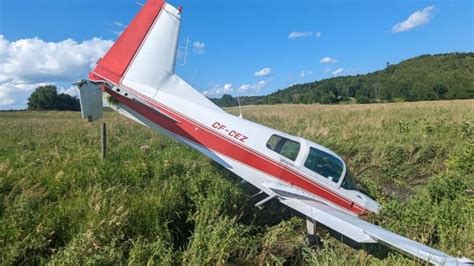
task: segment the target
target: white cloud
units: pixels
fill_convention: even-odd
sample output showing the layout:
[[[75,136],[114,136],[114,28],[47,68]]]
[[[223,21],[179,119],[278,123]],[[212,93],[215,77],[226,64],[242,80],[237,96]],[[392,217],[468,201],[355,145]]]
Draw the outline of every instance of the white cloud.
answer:
[[[0,110],[17,109],[23,109],[26,107],[28,98],[35,88],[47,84],[43,83],[27,84],[11,82],[0,83]]]
[[[422,10],[419,10],[411,14],[406,20],[399,23],[393,26],[392,31],[394,33],[407,31],[414,28],[428,23],[431,19],[432,18],[435,7],[434,5],[426,7]]]
[[[0,50],[3,54],[0,58],[0,109],[21,108],[25,108],[27,99],[33,90],[40,85],[60,83],[72,83],[80,79],[87,77],[87,74],[97,61],[109,48],[113,42],[96,38],[79,43],[73,40],[69,39],[57,42],[46,42],[38,38],[26,39],[22,39],[11,42],[2,35],[0,35]]]
[[[254,73],[255,76],[258,77],[267,76],[271,74],[272,69],[268,67],[266,67]]]
[[[314,32],[308,31],[304,32],[300,31],[296,31],[294,32],[290,32],[288,36],[288,39],[293,39],[305,37],[315,36],[316,38],[320,38],[321,36],[321,32]]]
[[[118,21],[113,21],[113,24],[118,27],[124,28],[126,25]]]
[[[266,87],[268,83],[268,80],[262,80],[258,82],[253,84],[245,84],[241,85],[238,89],[239,92],[243,94],[247,94],[255,92],[257,92],[262,89]]]
[[[312,71],[308,70],[302,70],[300,74],[299,75],[300,78],[303,78],[307,76],[312,74]]]
[[[288,36],[288,39],[294,39],[304,37],[308,37],[313,35],[313,32],[301,32],[295,31],[297,32],[290,32]]]
[[[204,54],[205,52],[205,44],[206,43],[197,41],[193,43],[193,51],[196,53],[200,54]]]
[[[208,90],[202,92],[205,96],[210,97],[219,97],[223,95],[224,94],[231,94],[234,90],[233,85],[230,83],[226,83],[223,85],[219,84]]]
[[[240,86],[236,88],[235,89],[231,83],[226,83],[222,85],[220,84],[213,86],[211,89],[203,91],[202,94],[208,97],[212,98],[216,98],[220,97],[224,94],[231,94],[235,92],[236,92],[241,95],[250,95],[260,91],[260,90],[264,88],[268,85],[269,79],[265,80],[262,80],[256,83],[248,84],[243,84]]]
[[[78,43],[70,39],[58,42],[46,42],[38,38],[30,39],[23,39],[12,42],[10,42],[0,35],[0,41],[6,41],[6,47],[3,51],[3,55],[0,62],[1,66],[0,70],[0,74],[8,77],[12,80],[22,83],[34,83],[48,81],[68,81],[83,78],[86,73],[94,66],[96,62],[109,48],[113,42],[96,38]]]
[[[343,72],[345,70],[343,68],[339,68],[335,70],[332,72],[333,77],[334,76],[337,76]]]
[[[118,36],[120,36],[123,32],[125,28],[127,25],[122,23],[118,21],[113,21],[112,24],[117,27],[121,29],[117,30],[114,30],[113,33]]]
[[[233,90],[232,84],[231,83],[228,83],[224,84],[222,91],[223,89],[223,93],[231,93]]]
[[[337,62],[339,60],[329,57],[325,57],[321,59],[320,62],[322,64],[328,64]]]
[[[58,93],[62,93],[67,94],[74,97],[78,97],[79,95],[79,91],[77,87],[78,86],[73,85],[68,88],[58,88]]]

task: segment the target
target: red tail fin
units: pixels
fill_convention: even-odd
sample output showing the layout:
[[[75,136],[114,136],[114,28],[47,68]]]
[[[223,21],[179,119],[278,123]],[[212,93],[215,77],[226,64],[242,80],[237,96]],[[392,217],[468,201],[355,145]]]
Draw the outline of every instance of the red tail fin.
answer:
[[[151,28],[162,9],[165,3],[164,0],[148,0],[147,2],[138,14],[117,40],[108,52],[98,63],[94,69],[89,75],[90,80],[107,80],[115,84],[119,84],[127,69]]]

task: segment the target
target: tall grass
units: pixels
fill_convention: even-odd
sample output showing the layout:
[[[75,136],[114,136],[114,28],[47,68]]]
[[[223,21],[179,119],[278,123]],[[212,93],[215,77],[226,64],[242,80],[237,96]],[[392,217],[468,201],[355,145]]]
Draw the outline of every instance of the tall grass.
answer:
[[[258,199],[249,197],[254,191],[251,187],[239,184],[239,179],[196,152],[113,113],[105,112],[105,120],[109,128],[109,154],[104,162],[99,159],[99,124],[81,121],[78,113],[65,112],[0,113],[0,264],[220,264],[308,264],[317,265],[376,264],[407,264],[415,262],[395,252],[378,259],[383,252],[369,252],[348,247],[321,230],[323,246],[319,251],[308,247],[305,240],[303,219],[292,217],[292,212],[277,202],[270,202],[262,211],[252,206]],[[474,187],[474,100],[458,101],[336,106],[304,105],[288,105],[243,107],[244,117],[312,140],[333,149],[344,157],[366,190],[384,205],[382,214],[369,219],[386,227],[450,253],[474,258],[474,199],[469,191]]]

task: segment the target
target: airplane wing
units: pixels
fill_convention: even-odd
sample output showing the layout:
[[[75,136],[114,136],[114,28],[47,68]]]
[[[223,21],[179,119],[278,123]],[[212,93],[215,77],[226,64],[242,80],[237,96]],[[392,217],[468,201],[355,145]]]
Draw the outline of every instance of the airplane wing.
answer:
[[[456,258],[437,250],[397,234],[378,226],[346,213],[344,213],[322,202],[293,193],[292,188],[284,184],[270,183],[264,183],[263,185],[274,192],[282,203],[308,217],[359,243],[380,243],[422,260],[426,261],[435,265],[474,265],[474,262],[466,258]]]

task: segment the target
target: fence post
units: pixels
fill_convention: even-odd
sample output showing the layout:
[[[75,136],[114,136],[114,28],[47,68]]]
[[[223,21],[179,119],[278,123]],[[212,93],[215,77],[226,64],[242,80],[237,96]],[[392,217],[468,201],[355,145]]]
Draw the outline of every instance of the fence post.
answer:
[[[101,126],[101,159],[104,160],[106,156],[107,148],[107,133],[106,124],[104,121]]]

